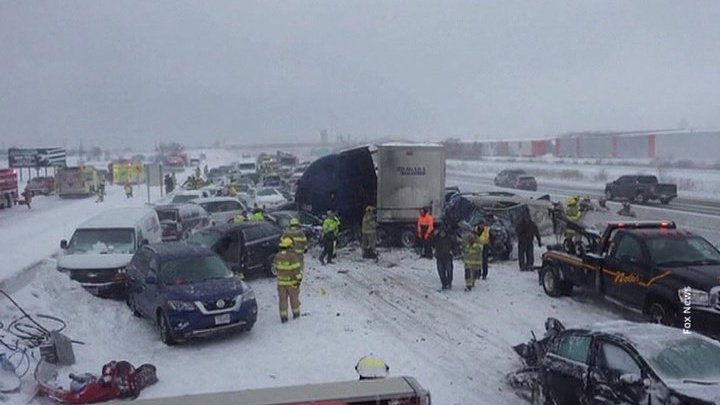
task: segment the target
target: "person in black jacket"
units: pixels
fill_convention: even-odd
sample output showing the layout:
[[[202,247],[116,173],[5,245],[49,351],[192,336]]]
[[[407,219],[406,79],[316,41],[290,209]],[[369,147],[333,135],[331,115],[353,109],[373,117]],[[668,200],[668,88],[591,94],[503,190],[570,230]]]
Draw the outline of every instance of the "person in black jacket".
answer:
[[[542,246],[541,240],[537,226],[530,217],[529,213],[525,213],[521,218],[519,222],[516,226],[516,234],[518,238],[518,259],[520,271],[533,271],[534,257],[533,238],[537,238],[538,247]]]
[[[440,229],[435,232],[432,239],[435,249],[436,260],[438,272],[443,290],[452,288],[453,270],[453,251],[457,242],[455,237],[444,225]]]

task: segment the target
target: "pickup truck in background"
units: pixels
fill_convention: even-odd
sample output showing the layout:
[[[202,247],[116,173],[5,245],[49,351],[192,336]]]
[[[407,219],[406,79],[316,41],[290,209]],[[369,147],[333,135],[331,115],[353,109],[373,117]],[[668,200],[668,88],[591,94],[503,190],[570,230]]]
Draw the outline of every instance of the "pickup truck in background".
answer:
[[[540,282],[547,295],[555,297],[571,294],[574,286],[580,286],[624,307],[645,315],[653,321],[715,336],[720,336],[720,251],[702,237],[693,233],[677,229],[674,222],[639,221],[635,222],[610,222],[602,234],[583,233],[583,237],[587,239],[587,253],[576,255],[557,250],[549,250],[543,254],[541,268],[539,272]]]
[[[627,200],[643,204],[651,200],[658,200],[663,204],[667,204],[673,199],[677,197],[677,187],[675,184],[663,183],[659,183],[657,177],[653,175],[625,175],[610,183],[607,183],[605,189],[605,196],[607,200],[620,199]]]

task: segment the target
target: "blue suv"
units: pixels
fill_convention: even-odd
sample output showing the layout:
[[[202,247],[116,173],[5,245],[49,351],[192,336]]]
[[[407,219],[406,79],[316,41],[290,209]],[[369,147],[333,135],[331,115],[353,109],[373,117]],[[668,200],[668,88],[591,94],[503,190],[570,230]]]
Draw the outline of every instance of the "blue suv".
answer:
[[[128,289],[127,303],[136,315],[153,320],[159,328],[161,340],[168,345],[173,345],[181,341],[231,330],[250,331],[257,318],[257,305],[254,293],[250,287],[233,273],[213,251],[202,246],[190,245],[179,242],[146,245],[136,252],[127,268],[126,278]]]

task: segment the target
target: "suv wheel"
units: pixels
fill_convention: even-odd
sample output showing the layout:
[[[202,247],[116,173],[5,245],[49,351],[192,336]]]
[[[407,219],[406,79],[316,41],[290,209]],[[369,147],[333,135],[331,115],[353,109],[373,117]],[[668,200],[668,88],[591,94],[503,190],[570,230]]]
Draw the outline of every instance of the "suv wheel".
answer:
[[[159,328],[161,341],[167,345],[172,346],[177,344],[177,342],[172,334],[172,331],[166,316],[162,311],[158,311],[158,316],[157,323]]]

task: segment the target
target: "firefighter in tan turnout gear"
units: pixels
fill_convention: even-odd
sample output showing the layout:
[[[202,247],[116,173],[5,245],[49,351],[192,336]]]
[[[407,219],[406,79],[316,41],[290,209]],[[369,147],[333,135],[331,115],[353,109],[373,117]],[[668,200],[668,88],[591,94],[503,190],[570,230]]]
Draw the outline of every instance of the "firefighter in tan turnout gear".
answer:
[[[304,233],[300,227],[300,223],[297,217],[292,217],[290,220],[290,227],[285,232],[281,238],[290,238],[293,243],[293,250],[299,258],[301,263],[301,274],[304,268],[304,254],[307,249],[307,238]]]
[[[293,241],[289,238],[283,237],[279,243],[280,251],[275,257],[273,261],[273,265],[277,272],[277,284],[279,300],[279,307],[281,320],[284,324],[288,319],[288,299],[289,299],[294,319],[300,316],[300,311],[299,290],[302,279],[302,265],[301,260],[295,252],[293,246]]]

